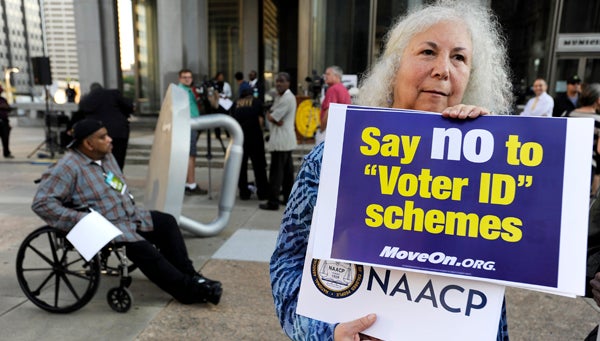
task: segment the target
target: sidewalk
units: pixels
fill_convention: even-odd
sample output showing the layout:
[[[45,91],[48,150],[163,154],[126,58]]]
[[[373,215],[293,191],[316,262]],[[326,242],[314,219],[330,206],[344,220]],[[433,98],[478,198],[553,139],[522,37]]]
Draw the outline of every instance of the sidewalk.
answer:
[[[100,287],[93,300],[79,311],[66,315],[50,314],[36,307],[25,298],[15,277],[15,260],[18,247],[27,234],[43,224],[29,209],[35,188],[33,182],[47,166],[47,161],[25,158],[44,138],[43,128],[18,127],[14,124],[11,138],[11,149],[16,159],[0,159],[0,272],[0,340],[184,340],[287,340],[280,328],[274,313],[268,274],[268,260],[273,249],[283,209],[274,212],[258,210],[258,200],[237,201],[228,225],[217,237],[197,238],[184,231],[188,248],[195,265],[207,276],[223,281],[224,292],[220,305],[182,305],[172,300],[137,271],[133,273],[133,282],[130,288],[134,297],[133,308],[125,314],[113,313],[105,299],[108,289],[117,285],[117,278],[102,277]],[[596,309],[581,298],[576,299],[512,288],[506,288],[510,340],[582,340],[600,320],[600,315]],[[213,199],[204,196],[184,197],[183,215],[199,221],[210,221],[215,217],[222,172],[212,168]],[[134,195],[138,198],[143,197],[147,165],[126,165],[125,172]],[[152,143],[152,131],[133,131],[131,141],[137,143]],[[208,172],[207,168],[197,168],[197,176],[203,187],[207,187]]]

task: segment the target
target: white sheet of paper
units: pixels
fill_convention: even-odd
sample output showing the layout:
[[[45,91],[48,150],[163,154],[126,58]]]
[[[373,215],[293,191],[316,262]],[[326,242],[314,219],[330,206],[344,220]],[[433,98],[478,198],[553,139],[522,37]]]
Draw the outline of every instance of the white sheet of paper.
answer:
[[[362,283],[353,285],[348,275],[349,263],[331,261],[328,265],[320,262],[318,266],[311,266],[316,233],[310,232],[296,313],[330,323],[347,322],[374,312],[378,319],[372,327],[363,333],[389,341],[398,340],[496,340],[498,326],[504,294],[504,287],[490,283],[433,275],[364,266],[362,274],[357,274],[355,270],[349,270],[355,278],[362,278]],[[319,216],[316,207],[313,213],[313,229]],[[481,296],[486,297],[486,303],[482,307],[474,308],[482,303]],[[371,271],[378,275],[371,277]],[[323,292],[329,291],[329,296]],[[466,315],[469,306],[469,316]]]
[[[219,102],[218,100],[219,105],[226,109],[227,110],[229,110],[233,104],[233,103],[230,99],[226,98],[219,98]]]
[[[122,233],[118,228],[100,214],[93,210],[77,223],[66,236],[67,238],[73,245],[86,261],[89,261],[104,246],[113,239]]]

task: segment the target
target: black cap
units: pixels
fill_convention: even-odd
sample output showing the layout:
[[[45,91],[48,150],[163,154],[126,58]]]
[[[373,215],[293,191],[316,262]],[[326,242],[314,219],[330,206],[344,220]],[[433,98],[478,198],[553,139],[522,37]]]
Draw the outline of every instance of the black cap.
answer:
[[[577,84],[581,83],[581,80],[578,75],[574,74],[576,75],[574,75],[567,79],[567,83],[570,84]]]
[[[72,148],[76,147],[86,138],[102,128],[106,127],[101,121],[93,119],[84,119],[77,122],[73,127],[71,135],[72,135],[73,139],[67,146],[67,148]]]

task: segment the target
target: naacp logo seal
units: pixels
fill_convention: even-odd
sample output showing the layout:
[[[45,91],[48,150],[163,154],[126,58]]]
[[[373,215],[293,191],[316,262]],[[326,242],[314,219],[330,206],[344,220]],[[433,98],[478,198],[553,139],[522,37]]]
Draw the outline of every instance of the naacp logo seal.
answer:
[[[311,274],[313,282],[319,291],[325,295],[332,298],[345,298],[351,295],[358,290],[363,279],[364,270],[362,265],[358,265],[349,263],[330,260],[313,259],[311,266]]]

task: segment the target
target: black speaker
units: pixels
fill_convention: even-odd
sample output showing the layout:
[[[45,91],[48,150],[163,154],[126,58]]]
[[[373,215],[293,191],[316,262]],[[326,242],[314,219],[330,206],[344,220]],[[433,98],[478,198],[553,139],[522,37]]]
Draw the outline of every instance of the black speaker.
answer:
[[[52,78],[51,73],[50,62],[49,57],[31,57],[32,64],[34,77],[34,83],[37,85],[52,85]]]

